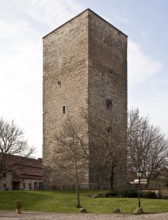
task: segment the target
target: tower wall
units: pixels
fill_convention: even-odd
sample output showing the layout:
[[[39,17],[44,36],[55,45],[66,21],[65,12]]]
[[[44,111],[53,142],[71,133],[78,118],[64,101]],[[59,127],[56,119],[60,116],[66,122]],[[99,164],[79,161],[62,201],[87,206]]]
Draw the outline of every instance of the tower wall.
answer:
[[[114,171],[117,173],[115,178],[114,185],[118,187],[125,185],[126,179],[126,150],[127,112],[127,36],[104,20],[93,13],[91,13],[89,19],[89,85],[88,95],[89,103],[89,113],[88,111],[89,119],[89,140],[91,156],[91,160],[96,159],[95,150],[96,147],[101,148],[101,145],[106,144],[111,146],[116,151],[120,152],[117,145],[123,145],[121,147],[124,153],[121,155],[123,163],[120,168],[121,169]],[[90,170],[90,182],[99,182],[101,186],[103,181],[101,180],[99,167],[96,165],[93,170]],[[101,136],[101,140],[98,140],[98,136]],[[118,143],[116,139],[121,139]]]
[[[79,116],[83,111],[88,112],[88,39],[88,12],[80,15],[58,28],[48,35],[43,38],[43,56],[44,60],[43,69],[43,118],[43,150],[44,172],[44,181],[48,188],[55,178],[50,176],[50,168],[56,169],[52,163],[53,160],[57,160],[57,155],[54,154],[57,147],[55,136],[61,129],[64,122],[67,117],[73,116],[77,122],[79,120]]]
[[[90,164],[94,164],[96,157],[96,153],[101,148],[101,144],[98,144],[100,136],[102,136],[105,144],[112,144],[114,142],[112,134],[119,130],[119,138],[123,139],[127,129],[127,36],[90,10],[87,10],[52,32],[43,38],[44,58],[43,74],[43,148],[44,181],[48,189],[53,183],[53,178],[48,171],[52,169],[56,169],[52,163],[52,160],[57,158],[54,152],[57,147],[55,140],[55,134],[60,131],[65,120],[72,116],[76,122],[81,121],[81,113],[85,113],[88,121],[88,141],[90,156]],[[103,177],[99,176],[99,167],[95,166],[91,166],[88,170],[88,183],[104,187]],[[126,162],[124,162],[122,169],[118,170],[116,175],[115,183],[118,187],[125,185],[126,177]],[[126,140],[121,144],[124,152],[126,151]],[[126,154],[124,153],[123,162],[126,159]]]

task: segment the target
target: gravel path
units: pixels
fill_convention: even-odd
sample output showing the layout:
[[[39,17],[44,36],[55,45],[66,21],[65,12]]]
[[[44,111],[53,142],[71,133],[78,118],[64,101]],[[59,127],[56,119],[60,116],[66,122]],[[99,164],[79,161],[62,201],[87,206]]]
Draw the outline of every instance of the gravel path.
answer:
[[[113,214],[105,214],[107,215],[101,214],[73,214],[53,213],[47,213],[27,212],[23,212],[22,214],[18,215],[17,215],[13,212],[0,212],[0,220],[168,220],[168,213],[156,214],[152,214],[144,215],[146,214],[140,215],[133,215]]]

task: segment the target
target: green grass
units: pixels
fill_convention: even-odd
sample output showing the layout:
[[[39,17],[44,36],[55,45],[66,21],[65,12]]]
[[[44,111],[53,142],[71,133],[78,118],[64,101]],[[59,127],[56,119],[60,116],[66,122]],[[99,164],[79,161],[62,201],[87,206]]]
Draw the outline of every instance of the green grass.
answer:
[[[23,204],[23,209],[27,211],[43,211],[47,212],[68,213],[79,213],[79,209],[76,208],[76,193],[69,191],[11,191],[0,191],[0,210],[14,210],[16,201],[20,199]],[[81,194],[81,205],[86,208],[89,213],[112,213],[115,208],[120,208],[121,212],[127,214],[133,214],[135,209],[137,208],[138,200],[137,198],[92,198],[88,196],[91,192],[89,191],[82,191]],[[168,200],[160,199],[141,199],[141,205],[145,213],[155,213],[168,212]]]

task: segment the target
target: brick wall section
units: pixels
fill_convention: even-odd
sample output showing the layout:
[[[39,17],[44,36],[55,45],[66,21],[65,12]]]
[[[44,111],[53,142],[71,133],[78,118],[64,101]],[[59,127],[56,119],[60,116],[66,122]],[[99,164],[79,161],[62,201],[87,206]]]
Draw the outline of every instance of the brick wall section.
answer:
[[[51,160],[57,155],[52,155],[56,146],[54,139],[54,135],[60,129],[65,118],[71,115],[80,121],[80,114],[83,110],[88,116],[90,121],[102,118],[102,123],[106,126],[112,123],[118,123],[122,124],[124,130],[126,130],[127,112],[127,37],[122,33],[90,10],[87,10],[52,32],[43,38],[44,57],[43,74],[44,79],[43,82],[43,160],[44,170],[48,167],[52,167]],[[112,111],[107,111],[106,106],[106,99],[112,99]],[[49,185],[49,171],[44,172],[44,182]],[[89,134],[91,134],[92,127],[88,123],[89,129]],[[93,182],[90,178],[93,174],[90,170],[90,177],[89,182]],[[93,139],[89,135],[88,140]],[[112,122],[112,117],[115,118]],[[65,115],[63,112],[65,109]]]

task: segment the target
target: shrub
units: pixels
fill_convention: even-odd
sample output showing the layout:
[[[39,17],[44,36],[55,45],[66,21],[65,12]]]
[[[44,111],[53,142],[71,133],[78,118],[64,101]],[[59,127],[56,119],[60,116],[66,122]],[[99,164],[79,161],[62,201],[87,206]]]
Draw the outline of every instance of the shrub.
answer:
[[[155,192],[150,191],[148,192],[142,192],[142,197],[145,198],[156,198],[157,197]]]
[[[114,197],[120,195],[116,192],[109,192],[105,194],[107,198],[108,197]]]
[[[128,190],[123,190],[121,193],[122,198],[123,197],[134,198],[138,197],[138,194],[136,190],[132,189],[126,189]]]

